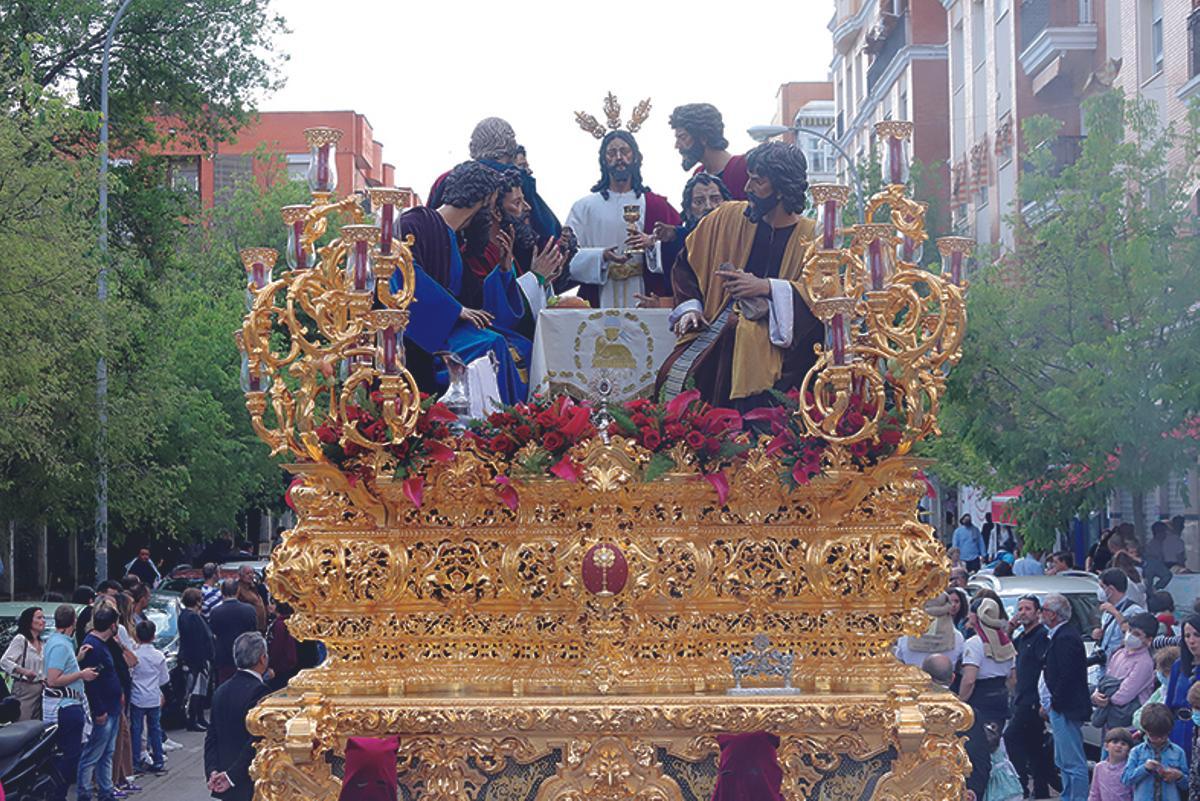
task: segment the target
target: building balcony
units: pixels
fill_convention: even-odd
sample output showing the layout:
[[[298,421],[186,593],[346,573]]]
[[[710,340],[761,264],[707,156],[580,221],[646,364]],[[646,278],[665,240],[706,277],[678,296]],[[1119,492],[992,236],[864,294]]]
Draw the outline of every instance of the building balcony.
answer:
[[[871,93],[897,55],[908,43],[908,20],[906,15],[896,19],[892,27],[883,38],[877,40],[875,57],[868,69],[866,79],[867,92]]]
[[[1090,0],[1025,0],[1020,7],[1020,63],[1026,74],[1033,77],[1060,59],[1074,52],[1094,52],[1099,42],[1098,30],[1092,16]]]

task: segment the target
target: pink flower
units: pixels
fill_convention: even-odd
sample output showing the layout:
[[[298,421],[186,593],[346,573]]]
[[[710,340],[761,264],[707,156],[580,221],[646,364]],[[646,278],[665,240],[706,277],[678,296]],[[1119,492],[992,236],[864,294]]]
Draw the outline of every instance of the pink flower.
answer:
[[[402,491],[404,496],[413,503],[414,506],[419,508],[422,504],[423,500],[423,484],[424,480],[422,476],[415,476],[405,480],[402,484]]]
[[[668,403],[665,412],[665,418],[667,422],[675,422],[681,419],[683,415],[691,404],[700,399],[700,392],[694,389],[679,394]]]

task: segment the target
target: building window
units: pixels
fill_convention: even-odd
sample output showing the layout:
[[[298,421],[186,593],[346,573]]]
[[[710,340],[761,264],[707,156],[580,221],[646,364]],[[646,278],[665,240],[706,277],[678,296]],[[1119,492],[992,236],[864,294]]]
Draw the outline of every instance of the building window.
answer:
[[[176,191],[199,194],[199,156],[178,156],[168,158],[168,184],[170,188]]]
[[[290,181],[300,181],[302,182],[307,180],[307,172],[311,157],[307,154],[287,154],[287,176]]]
[[[953,30],[950,50],[951,54],[952,85],[955,91],[961,90],[965,81],[964,33],[962,24],[958,23]]]
[[[221,202],[228,198],[241,184],[249,180],[253,176],[252,155],[217,155],[214,160],[214,198],[217,202]]]
[[[1193,77],[1200,76],[1200,7],[1196,7],[1191,13],[1188,19],[1188,36],[1190,44],[1189,77]]]
[[[1162,70],[1164,61],[1163,46],[1163,0],[1143,0],[1141,6],[1143,14],[1141,21],[1143,25],[1144,49],[1143,79],[1149,78]]]

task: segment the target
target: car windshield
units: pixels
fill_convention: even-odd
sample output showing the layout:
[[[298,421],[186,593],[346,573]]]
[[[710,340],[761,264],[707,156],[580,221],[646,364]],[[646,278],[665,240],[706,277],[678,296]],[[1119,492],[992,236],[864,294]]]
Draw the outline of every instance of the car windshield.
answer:
[[[1081,593],[1063,593],[1072,607],[1072,614],[1070,623],[1080,630],[1084,640],[1092,640],[1092,630],[1099,625],[1099,602],[1095,594]],[[1006,610],[1010,618],[1015,614],[1018,601],[1027,594],[1035,595],[1041,600],[1046,593],[1022,593],[1018,594],[1001,596]]]
[[[150,603],[146,610],[146,616],[156,627],[155,647],[161,649],[177,637],[177,614],[174,601],[169,599],[152,597]]]
[[[180,593],[189,588],[194,587],[200,587],[203,583],[203,579],[199,578],[169,578],[161,582],[156,588],[157,591]]]

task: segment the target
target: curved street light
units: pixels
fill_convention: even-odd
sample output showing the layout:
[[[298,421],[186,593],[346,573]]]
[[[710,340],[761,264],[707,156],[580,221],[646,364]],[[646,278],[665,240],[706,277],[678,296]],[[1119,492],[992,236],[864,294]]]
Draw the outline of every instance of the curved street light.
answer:
[[[757,142],[764,142],[774,137],[789,133],[804,134],[813,136],[831,145],[845,161],[852,181],[858,208],[859,223],[865,222],[865,205],[863,200],[862,185],[859,175],[853,160],[836,141],[824,134],[814,129],[798,125],[789,126],[775,125],[756,125],[747,129],[747,133]]]

